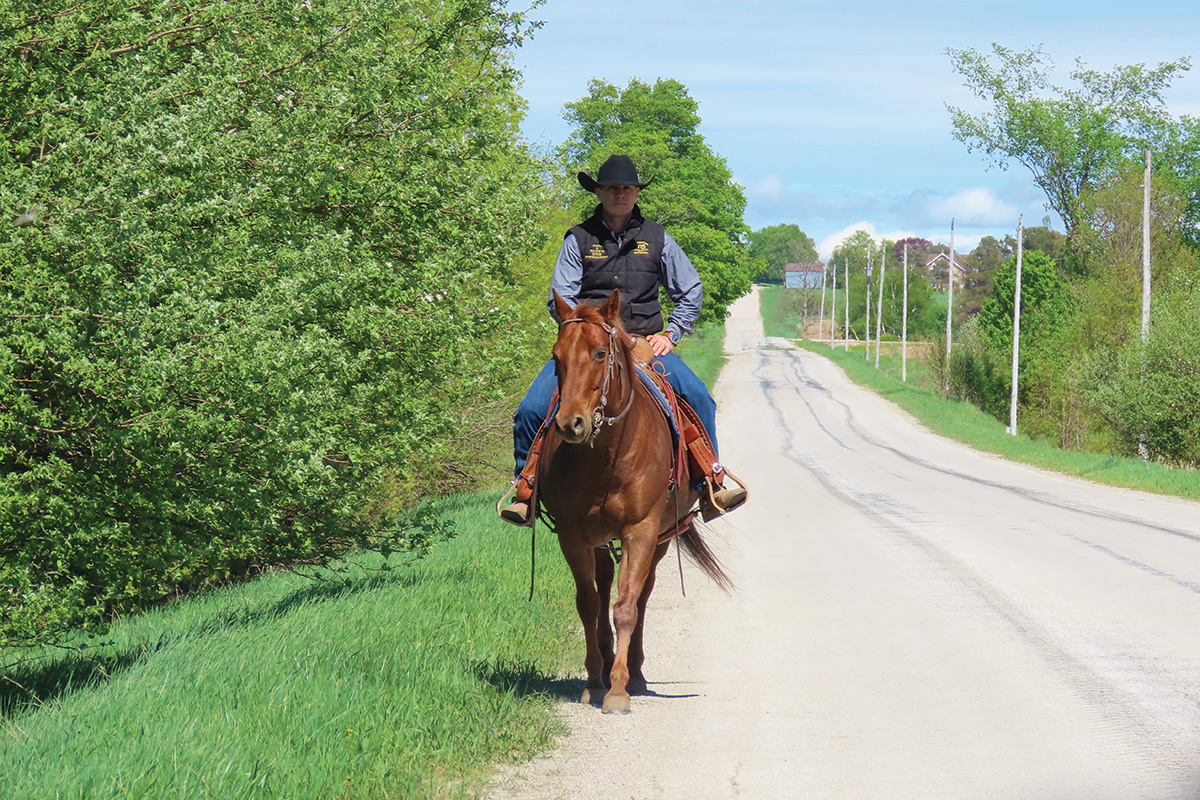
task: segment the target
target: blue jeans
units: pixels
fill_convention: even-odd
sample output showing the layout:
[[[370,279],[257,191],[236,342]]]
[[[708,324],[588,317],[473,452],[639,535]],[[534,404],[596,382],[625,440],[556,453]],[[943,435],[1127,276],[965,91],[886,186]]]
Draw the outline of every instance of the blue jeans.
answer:
[[[554,361],[550,359],[537,375],[518,407],[514,419],[514,441],[515,475],[519,475],[537,432],[550,410],[549,406],[557,385]],[[664,356],[654,358],[652,363],[659,366],[659,372],[665,372],[667,381],[672,387],[697,414],[711,438],[715,454],[719,452],[717,443],[715,418],[716,405],[707,388],[678,355],[670,353]]]

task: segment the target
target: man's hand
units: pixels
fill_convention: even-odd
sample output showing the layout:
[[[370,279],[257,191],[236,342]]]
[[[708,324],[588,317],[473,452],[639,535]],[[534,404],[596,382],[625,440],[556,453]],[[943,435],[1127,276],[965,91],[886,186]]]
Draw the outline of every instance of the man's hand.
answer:
[[[663,356],[672,352],[675,346],[667,336],[660,334],[654,334],[647,337],[647,340],[650,344],[655,356]]]

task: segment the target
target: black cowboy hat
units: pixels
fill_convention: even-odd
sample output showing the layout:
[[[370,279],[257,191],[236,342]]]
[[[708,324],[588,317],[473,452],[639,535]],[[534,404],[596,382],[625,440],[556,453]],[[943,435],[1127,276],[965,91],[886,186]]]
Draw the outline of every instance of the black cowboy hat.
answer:
[[[594,192],[598,186],[635,186],[639,188],[646,188],[652,181],[641,182],[635,163],[626,155],[611,155],[597,171],[597,179],[593,179],[584,171],[578,172],[578,180],[582,188],[590,192]]]

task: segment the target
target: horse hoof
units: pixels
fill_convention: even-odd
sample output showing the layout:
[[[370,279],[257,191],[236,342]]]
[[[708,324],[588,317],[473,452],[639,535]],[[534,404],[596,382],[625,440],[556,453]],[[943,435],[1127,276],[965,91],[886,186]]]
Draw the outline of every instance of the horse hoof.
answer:
[[[648,693],[648,682],[643,678],[631,677],[627,683],[626,690],[629,695],[643,695]]]
[[[611,693],[605,697],[602,708],[602,713],[609,714],[615,713],[626,714],[630,713],[631,709],[630,697],[627,695],[613,695]]]

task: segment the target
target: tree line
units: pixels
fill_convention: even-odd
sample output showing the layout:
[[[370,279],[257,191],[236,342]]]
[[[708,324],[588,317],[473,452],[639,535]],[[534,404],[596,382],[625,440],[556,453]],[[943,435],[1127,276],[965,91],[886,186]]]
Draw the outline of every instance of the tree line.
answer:
[[[1200,462],[1200,179],[1200,119],[1167,113],[1164,96],[1172,80],[1190,69],[1189,58],[1096,71],[1077,61],[1066,86],[1053,83],[1053,63],[1039,46],[1021,52],[994,44],[990,53],[950,48],[946,52],[967,85],[990,109],[974,115],[950,106],[953,137],[997,167],[1023,165],[1046,194],[1046,205],[1066,223],[1064,234],[1043,226],[1024,229],[1018,378],[1020,430],[1067,448],[1149,458],[1174,466],[1193,467]],[[1016,237],[984,237],[970,253],[955,256],[965,270],[956,277],[952,346],[947,358],[942,318],[928,306],[929,285],[945,290],[944,271],[910,276],[912,330],[938,338],[933,366],[947,395],[972,402],[1002,420],[1009,419]],[[849,265],[851,297],[864,297],[870,263],[879,264],[879,249],[862,230],[848,238],[834,253],[829,264],[840,282]],[[814,254],[797,226],[777,226],[751,233],[751,253],[778,260],[784,253],[791,261]],[[1152,304],[1148,336],[1141,336],[1143,232],[1143,202],[1148,189]],[[888,273],[883,318],[884,328],[895,332],[899,317],[894,304],[898,243],[885,243]],[[923,240],[909,240],[910,265],[936,252],[949,249]],[[866,308],[851,302],[849,329],[862,339]],[[1145,152],[1152,153],[1153,171],[1148,188],[1143,177]],[[761,276],[779,280],[783,263],[773,263]]]
[[[1141,456],[1177,466],[1194,466],[1200,459],[1200,371],[1195,366],[1200,327],[1200,120],[1186,116],[1175,118],[1166,111],[1165,94],[1173,79],[1191,69],[1189,58],[1098,71],[1077,60],[1066,85],[1053,83],[1053,63],[1040,47],[1017,51],[993,44],[991,53],[952,49],[946,51],[968,87],[991,108],[975,116],[950,106],[954,137],[1001,168],[1015,161],[1028,169],[1066,226],[1062,258],[1027,261],[1028,279],[1022,276],[1019,402],[1024,429],[1069,448]],[[960,392],[999,417],[997,397],[1009,397],[1011,376],[1007,366],[1012,338],[1013,277],[1011,262],[1005,262],[979,314],[966,324],[978,327],[977,345],[966,348],[947,367]],[[1152,303],[1148,336],[1141,336],[1143,233],[1148,234]],[[1153,154],[1154,170],[1146,187],[1143,168],[1146,151]],[[1143,201],[1150,198],[1148,232],[1143,221]]]
[[[837,310],[837,336],[863,340],[875,335],[873,320],[871,332],[866,331],[865,297],[870,276],[875,276],[870,293],[878,299],[878,268],[884,267],[882,338],[898,339],[902,336],[905,257],[908,264],[908,331],[913,338],[929,339],[945,328],[946,310],[934,295],[946,293],[950,245],[918,237],[877,241],[865,230],[857,230],[840,243],[825,263],[819,260],[814,241],[794,224],[781,224],[750,232],[749,253],[757,259],[758,281],[783,284],[785,266],[790,263],[817,264],[825,269],[825,289],[831,294],[848,286],[854,300],[850,306],[848,325],[841,305]],[[993,282],[1001,266],[1016,253],[1016,237],[1010,234],[1002,237],[984,236],[971,251],[954,253],[956,265],[954,314],[956,325],[965,322],[979,312],[992,293]],[[1056,262],[1063,258],[1066,236],[1044,225],[1025,229],[1023,242],[1026,252],[1040,251]],[[811,289],[785,296],[784,304],[794,313],[815,319],[821,294]],[[827,307],[826,317],[833,317],[832,309]]]
[[[553,155],[537,155],[518,133],[524,106],[512,54],[540,23],[498,0],[264,4],[237,0],[206,6],[17,1],[0,10],[0,116],[7,138],[0,150],[0,319],[0,646],[53,640],[76,628],[100,632],[110,619],[179,593],[277,565],[327,564],[354,548],[419,555],[445,533],[436,514],[413,511],[415,499],[495,480],[516,397],[545,356],[553,330],[544,306],[549,270],[565,229],[591,210],[569,175],[596,167],[608,152],[627,151],[666,190],[646,192],[645,206],[671,227],[706,279],[706,318],[721,319],[727,305],[750,285],[741,192],[698,132],[697,105],[675,81],[617,87],[598,83],[568,109],[576,133]]]

